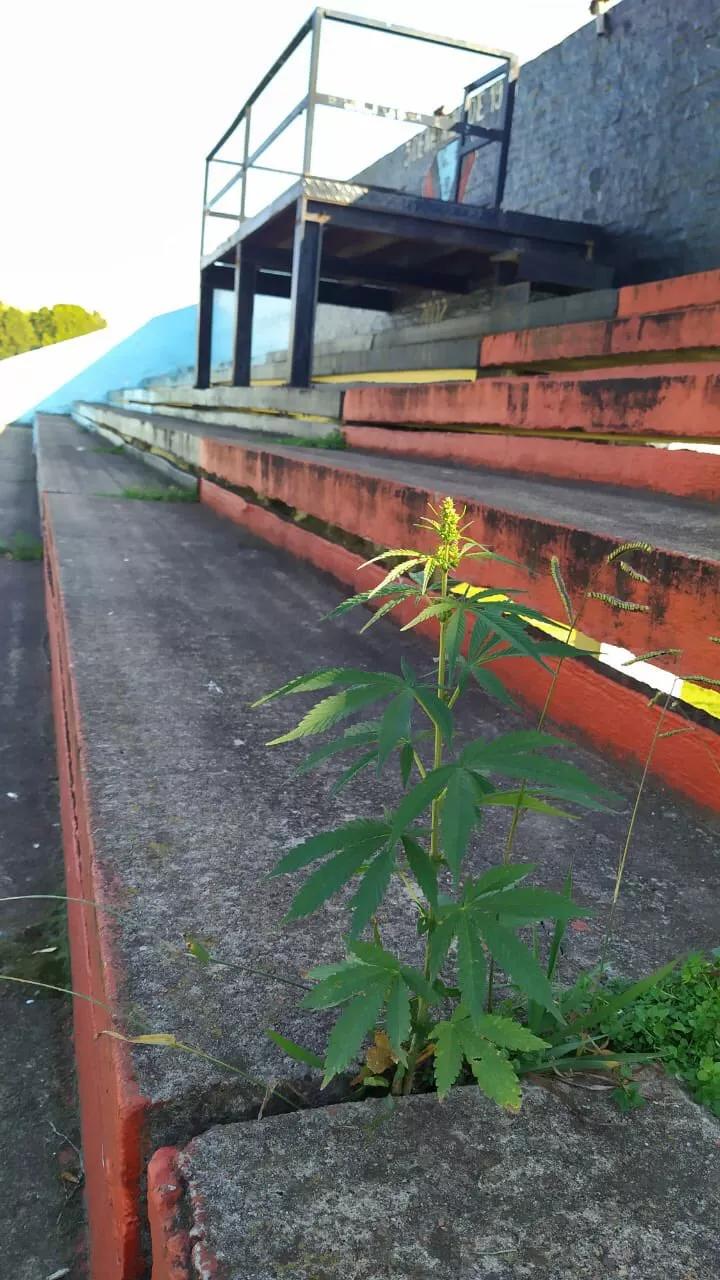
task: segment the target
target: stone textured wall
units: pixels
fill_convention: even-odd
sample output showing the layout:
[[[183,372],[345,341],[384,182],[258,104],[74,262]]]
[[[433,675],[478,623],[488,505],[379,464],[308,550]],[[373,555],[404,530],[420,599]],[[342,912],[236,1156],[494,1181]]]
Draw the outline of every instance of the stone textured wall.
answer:
[[[720,0],[623,0],[608,13],[609,35],[597,36],[594,21],[520,69],[504,208],[596,223],[622,235],[628,255],[621,274],[625,282],[720,267]],[[364,179],[419,192],[439,176],[435,155],[412,143],[396,150],[363,173]],[[479,155],[469,181],[466,198],[481,203],[489,189],[488,158],[494,147]]]

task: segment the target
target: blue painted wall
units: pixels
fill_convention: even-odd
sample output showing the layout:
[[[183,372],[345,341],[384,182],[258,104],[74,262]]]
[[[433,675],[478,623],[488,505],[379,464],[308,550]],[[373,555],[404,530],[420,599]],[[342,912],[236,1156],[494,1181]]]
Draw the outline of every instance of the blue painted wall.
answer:
[[[111,390],[142,385],[144,380],[162,376],[172,376],[192,368],[195,360],[196,306],[191,306],[154,317],[36,403],[28,404],[16,420],[30,423],[35,412],[67,413],[74,401],[81,399],[103,401]],[[253,342],[253,358],[259,360],[271,351],[284,348],[287,344],[289,305],[285,300],[257,298]],[[216,292],[213,338],[213,364],[228,362],[231,351],[233,294]],[[2,368],[0,364],[0,384],[2,379]]]

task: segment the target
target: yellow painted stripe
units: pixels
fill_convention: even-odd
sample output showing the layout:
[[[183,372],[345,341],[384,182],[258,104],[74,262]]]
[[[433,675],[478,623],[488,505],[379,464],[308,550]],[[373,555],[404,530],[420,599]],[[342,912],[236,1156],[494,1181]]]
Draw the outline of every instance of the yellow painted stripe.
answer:
[[[421,383],[455,381],[471,381],[476,379],[478,372],[474,369],[456,369],[410,370],[375,372],[353,372],[331,375],[319,375],[313,378],[313,383],[337,383],[354,382],[389,383]],[[275,386],[286,385],[285,379],[252,379],[252,385]]]
[[[548,618],[543,622],[534,619],[526,619],[532,626],[557,639],[564,641],[580,652],[591,655],[599,661],[636,679],[638,684],[648,684],[655,689],[665,689],[668,685],[668,677],[672,678],[672,673],[651,663],[641,663],[645,679],[638,679],[636,670],[625,660],[620,664],[610,659],[618,650],[617,646],[609,645],[575,629],[568,634],[567,625]],[[720,691],[680,678],[676,678],[672,696],[720,721]],[[487,589],[462,583],[453,588],[454,593],[471,597]],[[499,593],[488,598],[487,602],[499,602],[509,598]]]

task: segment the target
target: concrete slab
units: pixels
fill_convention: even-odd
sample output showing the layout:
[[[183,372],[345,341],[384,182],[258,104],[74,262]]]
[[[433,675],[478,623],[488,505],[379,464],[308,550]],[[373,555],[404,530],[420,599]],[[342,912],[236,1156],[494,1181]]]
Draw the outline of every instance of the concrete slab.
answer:
[[[288,723],[288,708],[273,704],[263,713],[248,711],[248,702],[303,669],[340,663],[394,669],[401,651],[418,666],[428,660],[421,640],[403,637],[381,624],[363,638],[352,615],[333,626],[319,621],[344,595],[329,579],[198,507],[124,502],[52,492],[46,500],[54,667],[59,739],[69,743],[71,773],[62,765],[67,864],[86,892],[123,913],[116,920],[79,907],[75,984],[110,1007],[110,1015],[84,1005],[81,1063],[89,1105],[88,1182],[102,1189],[110,1182],[115,1208],[96,1200],[96,1229],[102,1237],[122,1204],[122,1237],[108,1245],[106,1276],[120,1275],[118,1256],[139,1257],[143,1160],[157,1145],[183,1143],[212,1124],[245,1118],[279,1105],[268,1084],[314,1097],[316,1087],[263,1034],[269,1025],[319,1049],[328,1024],[298,1010],[298,991],[280,979],[298,978],[311,963],[336,957],[347,922],[342,902],[334,902],[312,922],[285,928],[281,922],[294,886],[264,877],[283,848],[313,831],[376,808],[375,781],[360,782],[336,803],[327,798],[325,770],[310,785],[293,771],[303,754],[297,748],[269,753],[263,744]],[[644,806],[644,829],[632,857],[613,959],[621,971],[640,972],[687,948],[717,945],[717,912],[709,890],[717,871],[717,826],[679,807],[662,787],[650,786]],[[572,862],[578,896],[602,907],[590,929],[572,939],[570,964],[594,961],[633,791],[629,778],[579,748],[574,758],[622,794],[622,813],[593,816],[567,829],[535,814],[523,825],[518,857],[542,853],[542,880],[559,887]],[[241,1068],[241,1077],[205,1060],[159,1048],[126,1048],[98,1034],[111,1027],[135,1034],[162,1031]],[[461,722],[465,733],[490,735],[528,722],[479,697],[469,700]],[[238,967],[201,969],[183,951],[186,934],[204,938],[220,958]],[[411,953],[416,943],[413,923],[397,899],[387,937]],[[503,838],[503,818],[492,815],[474,859],[480,867]]]
[[[72,494],[121,494],[125,488],[167,487],[171,483],[168,479],[150,474],[143,462],[124,454],[113,454],[111,447],[84,431],[68,416],[37,414],[37,482],[39,491]]]
[[[691,530],[700,536],[693,549],[702,551],[718,529],[714,506],[647,495],[614,494],[614,528],[607,522],[611,496],[607,486],[556,486],[555,501],[541,502],[531,515],[517,494],[532,490],[536,502],[553,484],[502,476],[506,501],[497,500],[496,477],[484,470],[465,471],[400,459],[359,459],[353,451],[335,455],[314,450],[255,448],[206,439],[202,442],[203,472],[225,486],[201,483],[201,499],[266,537],[275,534],[256,522],[269,499],[322,522],[331,538],[306,549],[307,531],[297,529],[297,554],[335,573],[336,544],[349,534],[378,547],[425,545],[417,520],[451,492],[462,502],[476,538],[514,563],[469,565],[465,573],[477,585],[496,584],[526,592],[527,603],[556,620],[562,614],[550,570],[552,557],[556,555],[572,596],[579,601],[587,590],[622,595],[643,608],[631,611],[609,609],[602,599],[585,600],[582,628],[595,639],[640,654],[672,646],[683,650],[683,671],[717,672],[717,652],[710,638],[716,632],[720,568],[715,549],[708,558],[676,550],[685,532],[680,512],[687,511]],[[553,702],[556,719],[627,760],[645,761],[655,717],[637,685],[632,693],[621,687],[622,674],[611,680],[591,665],[567,663]],[[658,743],[652,768],[698,802],[717,808],[720,797],[712,769],[718,746],[715,729],[699,724],[679,754],[674,739]],[[606,557],[629,538],[645,541],[656,548],[644,563],[651,585],[628,584]],[[542,706],[547,692],[544,674],[512,662],[502,675],[532,705]],[[289,522],[278,520],[278,544],[290,548]],[[356,567],[336,572],[341,580],[354,587]],[[676,512],[668,521],[662,514],[670,508]],[[395,464],[391,473],[384,469],[385,461]]]
[[[436,461],[442,464],[454,463],[555,480],[569,480],[586,485],[604,484],[636,490],[652,491],[709,502],[720,498],[720,453],[701,452],[696,446],[673,450],[672,455],[652,445],[614,445],[609,441],[589,441],[566,438],[528,437],[527,433],[428,430],[349,425],[342,429],[347,445],[354,450]]]
[[[231,1280],[441,1280],[707,1280],[720,1272],[720,1125],[670,1084],[655,1084],[653,1101],[643,1110],[622,1117],[609,1101],[580,1089],[528,1087],[520,1115],[503,1115],[471,1088],[454,1090],[443,1105],[430,1095],[400,1101],[388,1118],[374,1101],[210,1129],[175,1156],[176,1180],[168,1177],[167,1153],[161,1153],[150,1167],[149,1190],[155,1246],[154,1280],[195,1280],[222,1276]],[[162,1204],[168,1181],[180,1183],[183,1196],[169,1213]]]
[[[232,428],[241,438],[249,435],[258,438],[288,435],[307,438],[322,439],[338,428],[335,420],[287,416],[276,413],[264,413],[242,412],[212,408],[189,408],[161,403],[152,407],[153,414],[162,418],[180,418],[186,421],[189,411],[201,425],[210,428]],[[128,412],[148,413],[148,406],[129,400],[124,404]]]
[[[661,312],[656,315],[632,315],[611,320],[526,329],[485,336],[481,341],[480,363],[483,368],[498,366],[521,369],[526,366],[541,370],[557,368],[582,368],[649,363],[657,364],[690,359],[717,360],[720,352],[720,305]]]
[[[313,387],[306,389],[283,387],[240,387],[218,386],[203,391],[186,386],[154,386],[124,390],[121,394],[123,402],[144,403],[149,406],[165,404],[187,409],[227,409],[239,414],[246,412],[321,417],[337,420],[340,414],[342,393],[333,387]]]
[[[720,438],[720,363],[709,361],[651,367],[633,366],[524,377],[486,377],[470,382],[423,385],[353,387],[344,396],[343,421],[349,423],[409,426],[509,428],[531,432],[581,432],[589,434],[679,440],[684,438],[714,440]]]

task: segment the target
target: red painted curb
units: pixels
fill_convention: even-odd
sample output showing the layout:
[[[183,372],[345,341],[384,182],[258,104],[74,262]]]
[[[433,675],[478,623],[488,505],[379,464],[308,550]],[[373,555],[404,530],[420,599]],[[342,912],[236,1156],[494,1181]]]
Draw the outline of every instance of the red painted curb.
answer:
[[[343,468],[343,461],[314,460],[206,438],[201,445],[201,468],[237,489],[249,489],[383,547],[430,546],[429,536],[417,527],[430,502],[436,506],[445,493],[392,479]],[[717,647],[706,638],[717,633],[720,563],[705,561],[659,549],[653,559],[653,583],[650,589],[622,582],[630,600],[642,603],[647,590],[652,612],[614,612],[597,600],[587,602],[582,625],[586,633],[640,653],[667,647],[682,647],[687,671],[715,671],[718,662]],[[528,602],[551,617],[558,616],[558,595],[549,573],[550,557],[556,554],[572,593],[585,591],[590,573],[597,569],[593,589],[615,595],[619,585],[615,568],[602,564],[606,555],[618,546],[621,540],[594,534],[552,521],[518,514],[477,500],[465,500],[474,538],[521,566],[528,565],[539,575],[529,580],[524,569],[490,563],[467,571],[472,581],[528,590]]]
[[[656,435],[679,439],[685,436],[710,438],[720,437],[720,363],[663,365],[658,372],[650,372],[647,366],[592,370],[570,375],[488,378],[466,383],[436,383],[397,385],[369,384],[348,388],[343,401],[343,421],[347,424],[411,425],[440,427],[480,425],[542,431],[572,430],[623,435]]]
[[[621,316],[644,314],[720,303],[720,269],[631,286],[624,287],[619,290],[617,315]]]
[[[720,455],[699,453],[688,450],[667,451],[643,445],[623,445],[481,433],[418,429],[402,431],[376,426],[346,426],[343,433],[350,448],[412,458],[465,462],[471,466],[495,468],[503,471],[609,484],[705,500],[720,498]]]
[[[182,1178],[178,1165],[179,1152],[176,1148],[166,1147],[157,1150],[148,1165],[148,1182],[147,1195],[152,1257],[152,1280],[190,1280],[191,1275],[190,1266],[191,1243],[189,1233],[181,1223],[179,1209],[184,1193]]]
[[[598,749],[643,765],[655,729],[657,713],[648,708],[647,696],[619,684],[582,662],[565,661],[553,696],[551,720],[579,734]],[[306,560],[357,591],[376,584],[382,577],[376,566],[370,566],[358,576],[361,558],[260,508],[204,479],[200,485],[200,499],[214,510],[301,559]],[[700,804],[720,812],[720,792],[711,758],[720,764],[717,734],[697,725],[691,733],[683,735],[681,751],[672,737],[658,742],[650,771],[673,788]],[[533,664],[509,661],[496,667],[508,687],[513,690],[531,707],[543,706],[551,676]],[[396,623],[405,623],[413,615],[410,607],[401,605],[388,616]],[[667,730],[685,728],[688,722],[671,711],[665,719]],[[415,630],[434,638],[437,627],[429,620]]]
[[[74,1028],[85,1174],[85,1192],[90,1238],[90,1275],[97,1280],[141,1280],[146,1271],[141,1249],[140,1194],[143,1119],[148,1103],[136,1086],[128,1046],[101,1034],[114,1028],[110,1011],[117,1007],[118,975],[111,915],[74,901],[67,904],[73,988],[101,1003],[105,1008],[81,999],[73,1001]],[[85,779],[85,756],[72,663],[50,516],[46,500],[43,505],[45,552],[46,607],[50,644],[52,693],[60,792],[60,801],[67,894],[111,907],[115,895],[97,867],[91,834],[93,826]]]
[[[675,352],[691,349],[707,350],[720,347],[720,304],[675,311],[665,311],[655,314],[625,316],[615,320],[565,324],[492,334],[483,338],[480,347],[480,365],[484,367],[598,358],[622,357],[654,353]]]

